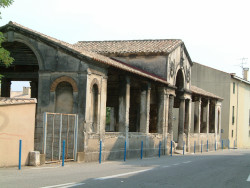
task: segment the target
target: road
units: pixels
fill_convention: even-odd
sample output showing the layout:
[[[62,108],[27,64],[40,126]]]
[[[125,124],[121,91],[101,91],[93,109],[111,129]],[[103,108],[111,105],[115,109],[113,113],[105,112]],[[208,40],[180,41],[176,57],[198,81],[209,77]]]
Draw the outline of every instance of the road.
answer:
[[[193,155],[163,156],[160,158],[149,158],[128,160],[125,162],[121,161],[103,162],[102,164],[96,163],[74,163],[76,162],[66,163],[63,168],[58,164],[45,165],[38,167],[22,167],[22,170],[17,170],[17,167],[7,168],[0,168],[0,187],[31,187],[38,188],[42,187],[46,188],[61,187],[126,187],[175,187],[179,188],[186,187],[190,188],[223,187],[231,188],[236,187],[250,188],[250,150],[237,149],[235,150],[226,150]]]

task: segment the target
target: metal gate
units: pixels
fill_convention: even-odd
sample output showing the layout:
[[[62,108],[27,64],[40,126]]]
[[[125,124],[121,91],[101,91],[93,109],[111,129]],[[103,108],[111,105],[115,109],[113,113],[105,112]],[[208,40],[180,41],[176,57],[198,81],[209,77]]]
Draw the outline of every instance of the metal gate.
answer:
[[[44,124],[43,129],[44,127],[43,134],[44,132],[43,153],[45,154],[46,158],[46,162],[53,162],[60,161],[62,157],[62,145],[64,139],[65,141],[65,160],[72,160],[76,161],[77,143],[78,121],[78,115],[76,114],[53,113],[49,112],[45,112],[44,115]]]

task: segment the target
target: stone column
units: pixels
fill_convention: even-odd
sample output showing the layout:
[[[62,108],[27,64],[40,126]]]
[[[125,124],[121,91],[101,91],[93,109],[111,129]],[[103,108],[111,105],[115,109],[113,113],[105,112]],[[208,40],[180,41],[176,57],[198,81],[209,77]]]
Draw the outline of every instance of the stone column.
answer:
[[[171,95],[169,97],[169,102],[168,117],[168,132],[171,136],[171,140],[173,140],[173,109],[174,101],[174,97],[175,96]]]
[[[188,153],[190,150],[190,138],[191,122],[191,115],[192,101],[190,98],[188,101],[187,99],[187,104],[185,117],[185,121],[187,129],[186,131],[185,129],[186,137],[186,145]]]
[[[161,88],[158,88],[159,93],[158,100],[158,110],[157,127],[157,133],[161,133],[160,134],[164,132],[163,130],[165,126],[165,120],[166,116],[164,115],[166,115],[165,111],[166,105],[166,99],[165,90],[162,86]]]
[[[215,121],[214,126],[215,130],[215,134],[216,148],[217,146],[217,135],[218,129],[217,131],[218,121],[218,106],[216,102],[215,109]]]
[[[209,111],[210,105],[210,101],[208,98],[206,109],[206,129],[208,135],[209,133]]]
[[[125,79],[121,81],[120,86],[119,103],[119,132],[128,132],[129,124],[129,116],[130,98],[130,81],[129,77],[126,77]]]
[[[178,149],[182,149],[183,145],[184,131],[185,115],[185,99],[180,99],[179,115],[178,131]]]
[[[199,98],[199,100],[195,102],[194,117],[195,115],[194,120],[195,120],[194,124],[195,122],[194,131],[196,133],[200,133],[200,129],[201,117],[201,98]]]
[[[100,99],[100,103],[99,101],[100,106],[99,111],[100,111],[99,116],[99,127],[100,125],[99,131],[100,135],[100,139],[103,139],[105,135],[106,118],[106,110],[107,94],[107,78],[108,77],[104,76],[101,78]]]
[[[141,95],[140,112],[140,132],[145,133],[149,133],[149,123],[150,115],[149,117],[150,107],[150,94],[151,88],[149,83],[146,88],[142,88]]]
[[[1,97],[10,97],[11,89],[11,81],[5,78],[2,78],[1,83]]]
[[[165,94],[165,101],[166,99],[165,108],[165,120],[163,128],[163,142],[161,143],[164,143],[164,153],[165,155],[169,152],[167,151],[168,149],[168,121],[169,105],[169,95],[167,94]]]

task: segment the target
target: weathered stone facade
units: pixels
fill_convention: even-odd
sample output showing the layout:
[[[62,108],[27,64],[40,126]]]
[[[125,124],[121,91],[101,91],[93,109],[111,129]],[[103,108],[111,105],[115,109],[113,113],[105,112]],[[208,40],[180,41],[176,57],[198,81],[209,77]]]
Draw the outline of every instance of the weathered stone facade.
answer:
[[[165,154],[169,153],[170,141],[178,142],[177,149],[186,146],[186,150],[189,151],[194,138],[201,140],[212,139],[212,142],[219,140],[220,120],[218,113],[221,109],[219,97],[200,89],[191,86],[191,69],[192,63],[185,46],[181,40],[116,41],[104,42],[80,42],[74,45],[68,44],[29,29],[12,22],[0,28],[8,40],[2,45],[9,50],[16,60],[10,68],[1,68],[0,73],[6,75],[2,83],[2,96],[8,97],[11,80],[24,80],[31,81],[32,96],[38,98],[35,137],[35,149],[43,153],[43,140],[44,136],[43,117],[43,112],[78,114],[78,134],[77,151],[79,160],[89,161],[98,160],[99,144],[102,140],[103,158],[108,159],[122,158],[125,140],[127,151],[127,157],[133,157],[139,155],[142,140],[144,144],[144,155],[149,156],[156,155],[159,142],[163,143],[161,149]],[[192,126],[191,112],[193,104],[195,104],[194,126]],[[174,109],[178,109],[177,124],[173,121],[174,115]],[[107,108],[109,112],[109,124],[107,124]]]

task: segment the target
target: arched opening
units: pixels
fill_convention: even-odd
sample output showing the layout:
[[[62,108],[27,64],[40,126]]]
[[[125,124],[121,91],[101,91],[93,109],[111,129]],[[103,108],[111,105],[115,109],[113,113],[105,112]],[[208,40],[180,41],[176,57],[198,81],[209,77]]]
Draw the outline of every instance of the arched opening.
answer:
[[[184,79],[183,74],[180,68],[177,73],[176,80],[176,84],[175,85],[177,88],[176,92],[177,91],[178,92],[183,90],[184,86]]]
[[[10,52],[10,56],[14,58],[14,62],[8,67],[2,66],[4,65],[0,65],[0,72],[4,77],[1,82],[1,96],[4,97],[10,97],[11,95],[11,83],[13,81],[28,81],[30,82],[31,94],[31,98],[37,98],[38,96],[38,71],[39,69],[38,60],[35,54],[30,47],[25,44],[20,42],[15,41],[13,42],[6,42],[2,43],[2,46]],[[13,90],[15,90],[15,88],[12,89]]]
[[[178,142],[180,134],[183,134],[184,129],[185,125],[185,117],[180,117],[180,109],[181,102],[184,102],[184,110],[185,111],[181,112],[185,114],[188,110],[187,106],[185,105],[185,101],[182,101],[184,100],[180,98],[183,97],[184,91],[184,77],[181,69],[179,69],[176,76],[176,81],[175,86],[177,87],[175,91],[176,95],[175,99],[174,97],[173,114],[173,140],[176,142]],[[180,118],[182,118],[184,122],[184,127],[181,127],[181,130],[179,126],[180,122]]]
[[[55,112],[58,113],[63,113],[72,114],[73,112],[73,89],[70,83],[64,81],[59,83],[56,88],[56,99]]]
[[[92,88],[92,95],[91,99],[92,97],[91,105],[92,109],[91,114],[92,130],[93,132],[97,132],[98,116],[98,88],[97,84],[94,84]]]

